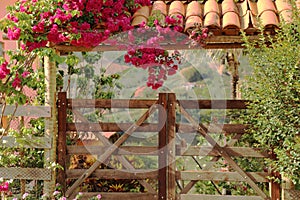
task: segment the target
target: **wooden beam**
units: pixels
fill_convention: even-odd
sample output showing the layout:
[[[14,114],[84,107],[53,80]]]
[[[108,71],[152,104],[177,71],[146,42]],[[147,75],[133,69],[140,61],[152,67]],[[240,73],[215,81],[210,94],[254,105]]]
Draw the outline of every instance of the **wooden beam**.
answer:
[[[241,45],[243,44],[242,36],[213,36],[207,39],[206,40],[206,45],[204,46],[191,46],[187,44],[183,44],[167,43],[160,44],[161,48],[167,50],[185,50],[204,49],[202,48],[211,49],[224,49],[241,48],[245,48]],[[68,52],[80,52],[85,51],[83,52],[92,51],[126,51],[126,47],[117,45],[113,45],[115,46],[101,44],[93,48],[80,47],[64,45],[57,45],[52,48],[54,48],[58,51],[63,52],[61,53]],[[251,41],[258,40],[258,36],[248,36],[249,40]]]
[[[250,126],[249,125],[241,124],[209,124],[207,125],[201,124],[198,125],[201,126],[206,129],[209,133],[220,133],[224,132],[224,134],[239,133],[240,133],[244,134],[246,129]],[[179,133],[194,133],[196,130],[193,126],[187,123],[179,123],[181,124],[176,124],[176,131]]]
[[[131,200],[156,200],[158,199],[158,195],[157,194],[143,193],[137,193],[113,192],[102,192],[100,193],[92,192],[90,193],[82,193],[82,199],[89,199],[89,198],[97,196],[99,194],[101,194],[103,200],[114,200],[118,199]]]
[[[245,178],[241,176],[238,172],[223,172],[205,171],[178,171],[176,174],[176,179],[184,180],[209,181],[220,181],[239,182],[245,182]],[[248,172],[253,178],[255,182],[268,182],[270,181],[266,178],[271,175],[270,174],[263,172]]]
[[[167,199],[170,200],[175,200],[176,196],[176,180],[175,176],[176,168],[176,147],[175,149],[176,141],[176,132],[175,128],[176,120],[176,97],[174,93],[170,93],[168,94],[167,95],[167,119],[166,123],[167,127],[166,134],[167,132],[167,165]]]
[[[67,139],[66,134],[67,136],[67,130],[66,126],[67,122],[67,96],[66,92],[59,92],[58,95],[57,107],[58,113],[58,127],[57,156],[57,163],[64,169],[57,169],[57,175],[56,179],[58,184],[60,184],[62,188],[62,192],[65,193],[66,191],[66,174],[65,169],[66,171],[67,150],[66,149],[67,145],[66,141]]]
[[[154,146],[121,146],[112,154],[115,155],[155,155],[157,156],[159,151],[158,147]],[[67,146],[67,153],[68,155],[79,154],[85,154],[100,155],[104,153],[109,147],[99,146],[86,146],[88,145],[81,146],[73,145],[71,146]]]
[[[68,107],[69,109],[76,108],[149,108],[158,100],[147,100],[127,99],[68,99]]]
[[[190,146],[187,148],[180,148],[178,145],[177,150],[179,155],[184,156],[220,156],[219,152],[217,150],[210,146]],[[224,149],[228,152],[230,156],[237,157],[248,157],[265,158],[269,157],[269,156],[268,152],[260,152],[260,149],[258,149],[247,147],[224,147]]]
[[[158,146],[159,150],[158,165],[159,169],[158,184],[158,199],[161,200],[166,200],[167,198],[167,127],[166,123],[167,117],[167,95],[164,93],[160,94],[159,93],[159,98],[158,102],[160,106],[159,107],[158,115],[159,127],[161,127],[160,131],[159,132],[159,137]]]
[[[157,179],[158,177],[158,171],[148,170],[127,170],[109,169],[97,169],[91,174],[89,178],[104,179],[140,179],[138,180],[145,179]],[[68,179],[76,179],[80,177],[84,172],[85,174],[86,169],[70,169],[72,170],[67,170],[66,173]]]
[[[16,106],[12,105],[5,105],[0,104],[0,110],[4,109],[4,116],[8,116],[14,114],[14,117],[24,116],[35,117],[43,117],[47,118],[51,117],[51,107],[49,106],[39,106],[21,105]]]
[[[35,168],[0,168],[0,177],[4,179],[15,179],[34,180],[43,180],[50,181],[51,179],[52,170],[51,169]]]
[[[247,102],[249,101],[243,100],[178,100],[178,104],[182,106],[185,109],[246,109],[247,107]]]
[[[180,196],[180,200],[263,200],[263,198],[259,196],[244,196],[226,195],[215,195],[197,194],[181,194]]]
[[[111,132],[115,131],[116,132],[126,130],[132,124],[128,123],[92,123],[79,122],[75,123],[67,123],[67,129],[68,131],[89,132]],[[211,133],[219,133],[224,132],[225,134],[238,133],[242,133],[244,134],[246,129],[248,128],[248,125],[238,124],[209,124],[208,127],[208,132]],[[155,123],[144,123],[136,130],[139,132],[158,132],[159,130],[159,125]],[[192,133],[196,131],[194,127],[189,124],[185,123],[180,123],[182,124],[176,124],[176,132],[183,133]]]
[[[79,123],[67,123],[67,131],[87,132],[96,132],[100,134],[102,133],[100,132],[117,132],[127,130],[131,125],[131,123],[91,123],[93,122],[87,123],[81,123],[77,122]],[[158,132],[158,124],[150,123],[144,123],[136,130],[139,132]]]

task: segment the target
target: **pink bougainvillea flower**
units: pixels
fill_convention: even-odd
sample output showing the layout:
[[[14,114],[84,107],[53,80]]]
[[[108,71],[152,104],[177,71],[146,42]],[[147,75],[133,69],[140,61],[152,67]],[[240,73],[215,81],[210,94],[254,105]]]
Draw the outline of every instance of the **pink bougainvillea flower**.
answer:
[[[18,74],[16,74],[16,76],[12,83],[12,87],[14,87],[16,89],[21,87],[21,79],[20,79]]]
[[[5,62],[1,64],[3,65],[0,65],[0,79],[4,79],[10,72],[10,69],[7,68],[8,63],[5,61]]]
[[[21,32],[21,29],[20,29],[16,27],[12,28],[8,28],[7,35],[10,40],[18,40],[20,36]]]
[[[80,29],[83,30],[89,30],[91,27],[89,23],[85,22],[81,24]]]
[[[22,77],[25,78],[31,73],[27,71],[25,71],[22,73]]]
[[[7,182],[3,182],[5,183],[0,184],[0,192],[7,192],[9,189],[9,183]]]

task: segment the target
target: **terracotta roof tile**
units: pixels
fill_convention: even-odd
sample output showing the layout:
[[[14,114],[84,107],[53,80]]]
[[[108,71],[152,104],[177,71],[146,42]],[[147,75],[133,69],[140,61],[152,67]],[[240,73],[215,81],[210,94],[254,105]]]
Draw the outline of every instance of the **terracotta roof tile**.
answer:
[[[169,16],[181,14],[184,19],[184,31],[187,32],[195,26],[195,22],[209,28],[210,31],[215,35],[239,35],[240,30],[244,30],[248,35],[257,34],[258,32],[258,24],[257,17],[259,17],[267,32],[274,34],[277,27],[280,21],[280,16],[287,22],[291,22],[291,6],[287,0],[259,0],[256,2],[249,0],[241,0],[237,3],[233,0],[224,0],[220,3],[217,3],[216,0],[207,0],[203,3],[199,3],[198,1],[154,1],[152,5],[153,6],[145,7],[135,13],[133,17],[132,25],[136,26],[141,22],[146,21],[150,15],[153,15],[155,10],[159,10],[165,16],[169,15]],[[300,0],[296,0],[296,4],[300,9]]]

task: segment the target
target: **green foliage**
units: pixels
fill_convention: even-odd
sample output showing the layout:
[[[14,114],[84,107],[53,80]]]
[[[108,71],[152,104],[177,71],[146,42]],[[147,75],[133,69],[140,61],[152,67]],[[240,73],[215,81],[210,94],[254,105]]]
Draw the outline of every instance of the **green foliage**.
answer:
[[[249,55],[250,64],[253,69],[253,74],[247,78],[243,91],[244,98],[252,101],[249,105],[249,109],[245,116],[245,120],[252,125],[250,131],[255,143],[260,147],[274,155],[274,159],[270,159],[266,160],[269,165],[282,174],[290,178],[296,183],[300,183],[300,140],[299,136],[300,122],[300,50],[300,16],[294,4],[293,23],[283,23],[274,38],[261,34],[258,42],[250,42],[244,34],[246,51]]]

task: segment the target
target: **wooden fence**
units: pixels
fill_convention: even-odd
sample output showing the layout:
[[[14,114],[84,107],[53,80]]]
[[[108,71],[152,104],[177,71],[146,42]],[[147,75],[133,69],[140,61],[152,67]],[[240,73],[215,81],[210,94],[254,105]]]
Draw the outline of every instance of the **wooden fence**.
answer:
[[[52,178],[52,170],[47,168],[24,168],[20,167],[14,167],[8,168],[0,167],[0,177],[4,179],[11,179],[32,180],[37,180],[50,181]],[[3,136],[0,141],[0,148],[16,148],[20,147],[25,148],[48,149],[52,148],[51,142],[51,138],[45,137],[37,137],[29,136],[21,138],[16,138],[12,136]],[[51,118],[51,108],[48,106],[28,106],[30,105],[23,106],[19,105],[18,107],[11,105],[6,105],[4,109],[2,104],[0,106],[0,110],[3,110],[3,116],[9,116],[13,114],[15,118],[16,117],[43,118]]]
[[[234,159],[238,157],[253,158],[261,159],[269,155],[251,147],[234,146],[245,133],[246,125],[240,124],[220,124],[211,122],[209,126],[197,120],[189,111],[203,109],[212,111],[234,109],[232,110],[246,109],[246,103],[242,100],[177,100],[175,94],[169,93],[159,94],[158,100],[139,100],[135,99],[111,100],[98,99],[94,100],[79,100],[66,98],[66,93],[61,92],[58,96],[58,163],[65,168],[58,171],[57,182],[63,186],[66,196],[73,198],[80,189],[82,184],[89,179],[125,179],[136,180],[146,189],[141,192],[100,192],[104,200],[121,198],[145,200],[152,199],[166,199],[170,200],[180,199],[185,200],[204,199],[215,200],[238,199],[245,200],[268,199],[279,199],[280,191],[279,185],[268,180],[269,173],[264,171],[259,172],[242,169]],[[142,115],[131,123],[89,122],[84,115],[78,111],[82,108],[124,108],[145,111]],[[256,195],[251,196],[218,194],[196,194],[190,191],[198,181],[210,181],[221,194],[217,185],[221,182],[246,182]],[[136,132],[156,132],[158,136],[157,145],[148,146],[128,146],[125,142]],[[126,159],[126,155],[141,155],[156,156],[158,164],[156,170],[137,169]],[[67,146],[67,138],[69,133],[92,133],[101,143],[100,147],[94,144],[82,146],[72,144]],[[87,154],[97,155],[97,160],[85,169],[70,169],[68,164],[70,156]],[[181,157],[193,158],[199,170],[179,170],[175,160]],[[201,136],[207,145],[187,145],[185,141],[177,138],[192,133]],[[107,168],[99,168],[112,155],[122,164],[122,170]],[[226,136],[231,135],[230,140],[221,146],[213,136],[214,132],[220,132]],[[122,135],[115,140],[113,144],[102,135],[106,132],[118,132],[122,130]],[[227,171],[219,171],[212,167],[222,159],[230,166]],[[203,166],[197,161],[196,157],[210,157],[210,162]],[[85,192],[83,196],[88,197],[98,194],[98,192]],[[148,122],[151,116],[155,118],[154,122]],[[179,117],[184,118],[183,122],[178,122]],[[268,194],[261,186],[268,188]],[[73,121],[68,117],[72,116]]]

